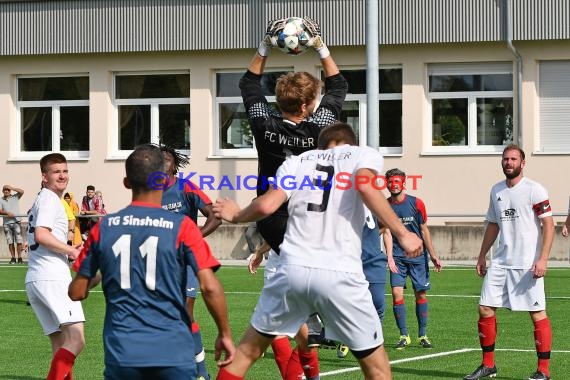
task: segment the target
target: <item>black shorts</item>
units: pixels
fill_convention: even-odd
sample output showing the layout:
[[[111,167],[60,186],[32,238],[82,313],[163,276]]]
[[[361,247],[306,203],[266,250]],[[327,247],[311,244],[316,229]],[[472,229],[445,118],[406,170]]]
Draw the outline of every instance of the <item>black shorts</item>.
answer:
[[[277,212],[257,222],[258,231],[266,242],[270,245],[273,250],[278,254],[280,253],[279,247],[283,240],[286,229],[288,217],[287,213],[281,213]]]

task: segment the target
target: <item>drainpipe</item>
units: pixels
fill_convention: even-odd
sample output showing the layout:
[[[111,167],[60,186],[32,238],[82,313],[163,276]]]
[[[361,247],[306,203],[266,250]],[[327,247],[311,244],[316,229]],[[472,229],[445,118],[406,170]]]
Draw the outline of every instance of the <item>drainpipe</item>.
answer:
[[[517,66],[516,72],[517,78],[517,93],[516,112],[518,128],[517,129],[517,139],[516,143],[521,147],[523,142],[522,135],[522,78],[523,66],[522,57],[512,43],[513,35],[513,23],[512,0],[505,0],[506,10],[506,42],[508,47],[516,58]]]
[[[380,132],[379,117],[379,40],[379,0],[366,0],[366,28],[365,33],[366,55],[366,75],[367,79],[366,84],[367,114],[367,146],[378,149],[379,145]]]

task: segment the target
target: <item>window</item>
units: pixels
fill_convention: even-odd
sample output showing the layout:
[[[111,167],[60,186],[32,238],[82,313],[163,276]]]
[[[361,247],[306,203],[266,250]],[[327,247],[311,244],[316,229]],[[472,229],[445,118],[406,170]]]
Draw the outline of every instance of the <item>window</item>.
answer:
[[[428,97],[431,109],[430,135],[431,141],[429,150],[439,152],[469,153],[474,152],[501,152],[504,146],[513,141],[513,90],[512,63],[503,63],[471,64],[446,64],[430,65],[428,69],[429,79],[429,92]]]
[[[168,73],[146,74],[135,73],[137,74],[116,74],[115,79],[115,97],[114,101],[117,112],[116,150],[121,151],[130,151],[138,145],[151,142],[156,143],[160,140],[180,150],[190,151],[190,75],[186,73]]]
[[[18,139],[18,156],[34,158],[52,151],[63,151],[68,158],[82,158],[88,156],[89,146],[89,76],[69,76],[54,76],[46,77],[42,76],[24,77],[17,77],[17,100],[16,104],[19,128]]]
[[[379,143],[380,151],[386,154],[401,154],[402,150],[402,69],[398,67],[382,67],[379,71],[379,109],[380,139]],[[360,145],[367,145],[366,140],[367,134],[366,125],[366,70],[360,69],[356,70],[340,70],[348,83],[349,90],[341,114],[341,119],[354,127]]]
[[[239,87],[239,82],[244,72],[220,72],[216,74],[216,93],[215,106],[216,108],[215,125],[217,125],[215,140],[215,154],[222,155],[255,155],[253,138]],[[261,82],[266,98],[270,104],[275,105],[275,84],[277,79],[287,72],[281,71],[276,72],[265,72],[262,76]]]
[[[539,63],[539,85],[540,107],[539,140],[538,151],[546,153],[561,153],[566,154],[570,153],[570,128],[568,128],[568,120],[570,120],[570,61],[543,61]]]

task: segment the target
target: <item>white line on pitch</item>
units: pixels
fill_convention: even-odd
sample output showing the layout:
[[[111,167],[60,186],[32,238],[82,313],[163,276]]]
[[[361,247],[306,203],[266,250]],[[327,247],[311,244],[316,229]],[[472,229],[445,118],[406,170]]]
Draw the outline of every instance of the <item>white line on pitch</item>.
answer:
[[[396,360],[390,362],[391,365],[398,364],[406,362],[422,360],[431,358],[452,355],[472,351],[480,350],[481,349],[469,348],[465,348],[463,349],[455,350],[453,351],[443,352],[427,355]],[[360,367],[353,367],[322,373],[320,375],[321,377],[334,375],[342,373],[352,372],[360,370]]]
[[[458,295],[436,294],[430,294],[429,297],[454,298],[480,298],[480,295]],[[226,291],[225,294],[228,295],[259,295],[261,291],[253,291],[249,292],[245,291],[241,292],[231,291]],[[25,292],[25,289],[0,289],[0,293],[13,292]],[[546,299],[559,299],[563,300],[570,299],[570,296],[547,296]],[[102,290],[91,290],[90,293],[102,293]],[[409,294],[406,296],[412,297],[414,294]],[[391,294],[384,294],[387,296],[391,296]]]
[[[430,359],[432,358],[446,356],[475,351],[480,351],[480,348],[465,348],[457,350],[438,353],[407,358],[390,361],[391,366],[392,365],[415,361]],[[338,370],[326,372],[320,374],[321,377],[330,376],[345,373],[359,371],[361,367],[351,367]],[[536,352],[536,350],[528,349],[496,349],[496,351],[524,352]],[[552,353],[570,353],[570,350],[553,350]]]

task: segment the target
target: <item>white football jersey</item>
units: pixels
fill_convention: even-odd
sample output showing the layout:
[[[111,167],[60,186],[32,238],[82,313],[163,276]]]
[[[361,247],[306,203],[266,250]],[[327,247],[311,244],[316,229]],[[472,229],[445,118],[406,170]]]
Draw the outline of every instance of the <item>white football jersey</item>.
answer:
[[[547,191],[543,186],[523,176],[519,183],[512,188],[508,188],[505,181],[498,182],[491,190],[489,207],[486,218],[490,222],[497,223],[500,229],[499,238],[499,245],[492,257],[492,265],[515,269],[529,269],[539,257],[542,243],[542,235],[540,219],[552,215]]]
[[[71,280],[70,270],[66,255],[59,253],[55,253],[36,243],[34,232],[37,227],[46,227],[50,229],[53,236],[58,240],[64,243],[67,241],[68,219],[64,207],[56,193],[48,189],[44,188],[39,193],[29,213],[28,241],[29,247],[29,252],[28,269],[25,281],[26,283],[40,280]]]
[[[382,174],[383,158],[379,153],[371,148],[343,145],[327,150],[312,150],[297,156],[290,156],[277,171],[277,185],[287,193],[289,218],[285,235],[281,248],[281,263],[354,273],[362,273],[361,250],[362,227],[365,216],[365,207],[356,188],[359,179],[354,177],[358,169],[369,168],[378,175]]]

